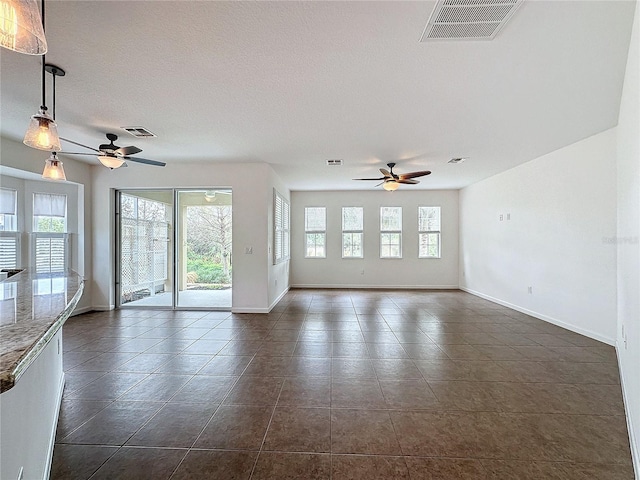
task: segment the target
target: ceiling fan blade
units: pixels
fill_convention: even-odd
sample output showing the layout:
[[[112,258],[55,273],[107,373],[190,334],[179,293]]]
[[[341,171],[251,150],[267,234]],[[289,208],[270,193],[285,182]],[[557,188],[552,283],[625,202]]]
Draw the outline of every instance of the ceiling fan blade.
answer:
[[[397,183],[404,184],[416,184],[421,183],[417,180],[405,179],[400,179],[396,180]]]
[[[417,172],[413,172],[399,175],[399,179],[408,179],[427,175],[431,174],[431,171],[415,171]]]
[[[126,147],[120,147],[113,152],[115,154],[121,156],[126,156],[136,154],[142,152],[142,150],[137,147],[133,146],[128,146]]]
[[[382,177],[378,178],[358,178],[352,180],[383,180],[387,177]]]
[[[386,182],[384,181],[382,182],[381,182],[378,184],[374,186],[377,187],[384,184]]]
[[[158,161],[143,158],[137,157],[132,157],[125,156],[121,157],[118,157],[124,160],[129,161],[145,164],[157,166],[166,166],[166,163]]]
[[[94,148],[77,142],[67,139],[60,137],[61,140],[68,143],[74,144],[74,145],[89,149],[90,150],[100,153],[100,151]]]
[[[382,168],[379,168],[380,172],[385,176],[385,178],[394,176],[387,170]]]
[[[70,152],[60,151],[62,152],[57,152],[58,154],[63,155],[84,155],[91,156],[95,155],[95,153],[89,152],[84,153],[80,152]]]

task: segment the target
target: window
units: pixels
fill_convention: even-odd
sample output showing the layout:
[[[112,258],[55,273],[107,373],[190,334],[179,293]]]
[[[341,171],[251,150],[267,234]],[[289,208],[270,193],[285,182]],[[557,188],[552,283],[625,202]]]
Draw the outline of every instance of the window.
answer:
[[[0,231],[8,231],[13,232],[17,231],[17,191],[15,190],[4,188],[0,188]]]
[[[280,263],[290,258],[290,221],[289,202],[274,188],[274,264]]]
[[[18,261],[20,249],[20,236],[17,230],[17,191],[5,188],[0,188],[0,269],[16,268],[18,265]]]
[[[418,207],[419,254],[419,258],[440,258],[441,214],[441,207],[421,207]]]
[[[326,207],[305,207],[305,258],[326,258]]]
[[[381,207],[380,212],[380,258],[402,258],[402,207]]]
[[[342,207],[342,258],[363,258],[363,207]]]
[[[33,227],[32,264],[35,265],[36,273],[62,273],[68,266],[68,255],[69,249],[67,232],[67,196],[58,194],[33,193]]]

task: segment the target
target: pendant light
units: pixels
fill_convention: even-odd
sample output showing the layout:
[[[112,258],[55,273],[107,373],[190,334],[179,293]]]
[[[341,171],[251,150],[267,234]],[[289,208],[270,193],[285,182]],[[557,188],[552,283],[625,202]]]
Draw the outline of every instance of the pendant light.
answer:
[[[43,20],[38,9],[37,0],[0,0],[0,46],[19,53],[34,55],[44,55],[47,51],[47,43],[44,33]]]
[[[56,152],[52,152],[50,157],[45,161],[45,165],[43,173],[41,178],[52,180],[61,181],[65,181],[66,177],[63,166],[63,162],[58,159]]]
[[[66,177],[63,166],[63,162],[57,157],[57,152],[53,151],[50,157],[46,160],[42,178],[52,180],[61,181],[65,181]],[[51,64],[45,64],[44,71],[49,72],[53,78],[53,90],[52,101],[53,121],[55,126],[56,98],[56,76],[63,76],[67,73],[63,69]],[[56,150],[60,150],[59,145]]]
[[[30,147],[42,150],[51,151],[61,151],[60,141],[57,130],[57,126],[54,120],[47,114],[46,99],[46,87],[45,70],[46,62],[44,54],[42,57],[42,103],[39,112],[31,117],[31,121],[24,138],[23,143]],[[44,0],[42,0],[42,27],[44,32],[45,10]],[[56,73],[53,73],[54,77],[54,97],[55,95],[55,79]],[[60,75],[64,75],[63,71]]]

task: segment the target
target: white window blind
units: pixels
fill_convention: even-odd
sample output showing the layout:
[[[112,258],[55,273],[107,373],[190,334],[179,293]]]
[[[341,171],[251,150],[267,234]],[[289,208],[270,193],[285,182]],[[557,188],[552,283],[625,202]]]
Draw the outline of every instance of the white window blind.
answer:
[[[363,207],[342,207],[342,258],[363,258]]]
[[[419,251],[419,258],[440,258],[441,254],[441,207],[420,206],[418,210]]]
[[[326,258],[326,207],[305,207],[305,258]]]
[[[11,215],[15,215],[17,212],[17,191],[15,190],[4,188],[0,188],[0,215],[4,214]]]
[[[273,262],[276,264],[290,259],[290,241],[289,237],[290,231],[290,218],[289,203],[278,191],[274,189],[274,227],[273,231],[274,235],[273,244]]]
[[[36,216],[59,217],[66,217],[66,207],[67,195],[38,193],[34,193],[33,210],[33,215]]]

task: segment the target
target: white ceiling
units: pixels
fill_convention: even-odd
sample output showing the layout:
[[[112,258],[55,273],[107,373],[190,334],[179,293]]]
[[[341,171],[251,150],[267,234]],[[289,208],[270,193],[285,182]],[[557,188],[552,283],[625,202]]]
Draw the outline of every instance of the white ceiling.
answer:
[[[120,134],[119,146],[136,145],[144,150],[139,156],[173,163],[267,161],[292,190],[373,188],[373,182],[355,182],[351,178],[377,176],[379,167],[396,160],[398,172],[429,169],[434,173],[413,188],[459,188],[616,125],[635,1],[526,1],[494,41],[418,42],[435,2],[275,2],[47,0],[47,61],[66,69],[67,75],[57,80],[57,118],[61,136],[94,146],[105,142],[104,132]],[[40,104],[40,58],[0,50],[1,96],[1,135],[21,140],[29,120]],[[159,136],[153,139],[136,139],[119,128],[124,126],[144,126]],[[343,158],[343,167],[326,167],[325,159]],[[465,163],[450,166],[448,159],[459,156],[470,157]],[[75,157],[98,165],[96,157]],[[142,167],[152,174],[157,167]]]

